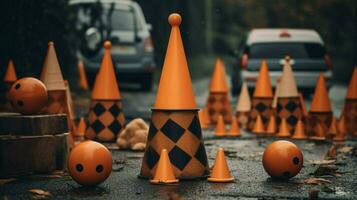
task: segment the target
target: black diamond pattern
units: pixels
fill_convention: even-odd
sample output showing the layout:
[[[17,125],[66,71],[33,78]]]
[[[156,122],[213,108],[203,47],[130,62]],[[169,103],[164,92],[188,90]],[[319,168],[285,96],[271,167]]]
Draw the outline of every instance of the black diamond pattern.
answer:
[[[154,125],[151,121],[151,123],[149,128],[148,137],[148,141],[152,141],[150,140],[157,134],[158,130]]]
[[[197,116],[194,116],[194,117],[191,123],[188,128],[188,130],[192,133],[199,139],[201,139],[201,129],[199,120]]]
[[[111,131],[112,133],[116,135],[116,134],[120,133],[119,132],[122,127],[122,125],[117,121],[119,120],[114,120],[108,127]]]
[[[102,122],[99,121],[101,120],[95,120],[94,123],[93,122],[91,126],[92,128],[95,132],[96,133],[98,133],[102,131],[105,127]]]
[[[145,155],[147,162],[148,165],[151,170],[154,166],[155,166],[158,161],[160,157],[158,153],[150,146],[149,147],[146,151],[146,155]]]
[[[96,115],[97,116],[98,116],[102,115],[105,111],[106,110],[104,106],[99,103],[98,103],[94,106],[93,110]]]
[[[199,144],[201,145],[199,146],[194,157],[203,165],[206,166],[208,162],[207,159],[205,148],[203,144]]]
[[[277,112],[280,113],[282,109],[282,107],[280,103],[278,103],[277,106]]]
[[[176,143],[181,137],[184,133],[185,131],[185,129],[183,128],[175,122],[173,120],[169,119],[164,125],[161,129],[161,133],[162,132],[170,139],[174,142]]]
[[[298,120],[295,116],[292,115],[287,118],[287,122],[292,125],[295,125],[296,124]]]
[[[260,112],[262,112],[266,110],[267,108],[268,107],[264,104],[260,102],[260,103],[255,106],[256,109]]]
[[[113,104],[109,109],[109,112],[114,116],[118,116],[121,111],[117,104]]]
[[[170,151],[169,155],[171,163],[177,167],[178,169],[183,170],[188,163],[191,159],[191,156],[185,152],[177,146],[176,146]]]
[[[297,107],[297,104],[294,102],[293,101],[289,101],[285,106],[286,109],[290,112],[294,112]]]

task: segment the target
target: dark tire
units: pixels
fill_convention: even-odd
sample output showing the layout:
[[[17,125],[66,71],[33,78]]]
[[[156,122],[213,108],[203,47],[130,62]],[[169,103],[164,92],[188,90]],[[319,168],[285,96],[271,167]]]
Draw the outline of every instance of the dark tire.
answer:
[[[147,73],[142,79],[141,84],[140,82],[141,86],[141,90],[144,91],[151,91],[153,86],[153,77],[152,73]]]

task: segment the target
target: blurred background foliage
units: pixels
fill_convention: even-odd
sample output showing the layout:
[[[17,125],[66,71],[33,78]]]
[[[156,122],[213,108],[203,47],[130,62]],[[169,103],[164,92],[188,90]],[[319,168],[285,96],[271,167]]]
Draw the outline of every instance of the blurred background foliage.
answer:
[[[353,67],[357,62],[357,36],[356,32],[357,26],[356,17],[357,1],[353,0],[237,0],[172,0],[168,1],[160,0],[136,0],[142,7],[146,20],[153,25],[152,34],[155,50],[155,56],[157,64],[160,69],[163,61],[170,29],[166,19],[171,12],[179,12],[183,17],[183,22],[181,26],[181,30],[192,73],[193,78],[209,75],[217,56],[222,57],[226,62],[228,69],[236,64],[236,59],[232,56],[232,52],[237,49],[248,31],[253,28],[274,27],[305,28],[314,28],[321,34],[334,61],[334,70],[337,80],[346,83]],[[74,25],[76,17],[68,5],[68,0],[1,0],[0,5],[0,76],[3,77],[9,57],[13,59],[19,77],[30,76],[39,76],[47,47],[48,41],[54,40],[60,64],[65,78],[69,80],[75,87],[76,71],[76,60],[75,53],[78,45]]]

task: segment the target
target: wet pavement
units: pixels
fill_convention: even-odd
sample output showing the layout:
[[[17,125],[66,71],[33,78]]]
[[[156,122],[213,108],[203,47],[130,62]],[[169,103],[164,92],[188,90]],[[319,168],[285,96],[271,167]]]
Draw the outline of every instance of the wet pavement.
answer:
[[[235,179],[235,183],[222,184],[210,183],[205,180],[182,181],[174,185],[151,185],[148,180],[136,178],[139,173],[143,154],[142,152],[122,151],[116,150],[115,144],[108,144],[113,154],[114,163],[111,175],[105,182],[97,187],[89,188],[82,187],[75,183],[67,173],[57,173],[53,175],[33,176],[14,180],[5,184],[0,183],[0,199],[25,199],[47,197],[33,194],[27,190],[35,188],[50,192],[50,197],[54,199],[79,199],[83,198],[94,199],[218,199],[307,199],[309,195],[318,194],[319,199],[357,199],[357,140],[336,144],[328,142],[300,141],[294,141],[304,153],[304,166],[299,174],[288,181],[277,181],[270,179],[265,172],[261,163],[263,151],[268,144],[272,142],[275,138],[257,138],[252,134],[244,132],[241,138],[214,138],[212,130],[203,130],[205,144],[210,166],[213,164],[217,149],[222,146],[225,150],[228,164]],[[150,93],[132,92],[122,92],[124,111],[128,119],[139,117],[149,120],[151,112],[150,108],[155,100],[155,92]],[[343,104],[343,100],[346,90],[344,86],[336,86],[329,91],[334,110],[334,114],[338,116]],[[202,107],[208,95],[206,89],[208,85],[208,80],[202,80],[194,83],[194,88],[196,92],[198,106]],[[88,110],[89,100],[81,98],[85,96],[89,96],[89,92],[74,96],[77,117],[86,114]],[[330,155],[330,160],[326,160],[326,153],[335,144],[337,151],[337,156]],[[236,98],[232,98],[232,105],[236,103]]]

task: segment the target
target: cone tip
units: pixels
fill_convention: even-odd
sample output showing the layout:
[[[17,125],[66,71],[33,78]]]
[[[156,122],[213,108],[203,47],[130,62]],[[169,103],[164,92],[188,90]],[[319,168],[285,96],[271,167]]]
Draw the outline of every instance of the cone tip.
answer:
[[[168,19],[169,24],[172,26],[178,26],[180,25],[182,20],[180,14],[176,13],[172,13],[172,15],[171,13]]]
[[[111,43],[110,41],[105,41],[104,44],[104,48],[106,49],[110,49],[112,44]]]
[[[48,46],[54,46],[54,42],[53,41],[49,41],[48,44]]]

